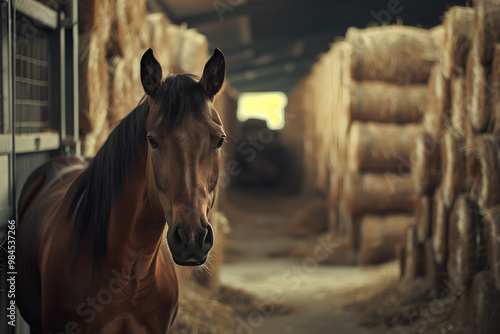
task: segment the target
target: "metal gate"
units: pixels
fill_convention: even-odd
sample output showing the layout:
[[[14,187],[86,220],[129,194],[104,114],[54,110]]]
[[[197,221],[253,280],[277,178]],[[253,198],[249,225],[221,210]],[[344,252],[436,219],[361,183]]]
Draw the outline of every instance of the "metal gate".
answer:
[[[80,154],[78,119],[78,9],[77,0],[1,0],[0,30],[1,34],[0,53],[1,76],[0,81],[0,242],[2,246],[0,250],[0,308],[5,311],[12,298],[7,296],[11,287],[5,283],[9,270],[7,266],[7,227],[9,220],[15,220],[17,202],[22,186],[33,170],[54,156],[62,154]],[[11,320],[4,316],[5,312],[0,312],[0,333],[29,333],[29,329],[17,313],[15,328],[7,323]]]

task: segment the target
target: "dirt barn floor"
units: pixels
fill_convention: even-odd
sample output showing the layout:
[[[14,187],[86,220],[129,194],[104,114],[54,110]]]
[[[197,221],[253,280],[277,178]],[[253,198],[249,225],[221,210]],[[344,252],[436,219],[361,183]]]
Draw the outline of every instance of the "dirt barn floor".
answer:
[[[340,334],[399,333],[396,329],[370,329],[359,326],[360,316],[346,311],[342,306],[356,301],[360,294],[371,294],[377,286],[390,284],[398,279],[399,267],[395,262],[371,267],[339,266],[318,264],[314,255],[307,255],[307,251],[318,246],[318,240],[314,237],[303,239],[293,238],[278,230],[291,220],[297,212],[307,204],[309,199],[301,195],[292,196],[280,194],[275,191],[251,191],[245,192],[230,190],[222,204],[222,211],[226,214],[231,225],[231,231],[227,238],[226,260],[221,272],[221,284],[244,289],[264,299],[259,311],[238,320],[239,325],[235,333],[277,334],[276,333]],[[281,302],[290,308],[291,312],[282,312],[282,308],[274,307]],[[282,255],[292,248],[296,250],[293,257]],[[319,249],[328,251],[328,245],[324,242],[319,244]],[[318,251],[317,256],[321,257],[323,253]],[[301,257],[301,247],[304,253]]]

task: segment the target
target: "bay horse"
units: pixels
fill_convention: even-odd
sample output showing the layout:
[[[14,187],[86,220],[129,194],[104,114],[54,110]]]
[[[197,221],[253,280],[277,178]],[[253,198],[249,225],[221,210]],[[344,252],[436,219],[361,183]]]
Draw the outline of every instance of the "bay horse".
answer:
[[[61,157],[42,165],[29,178],[22,191],[19,208],[18,247],[17,306],[34,333],[166,333],[174,320],[178,305],[178,285],[173,262],[187,267],[204,264],[214,241],[213,229],[207,219],[214,203],[220,165],[221,147],[226,137],[221,120],[213,105],[214,98],[223,85],[226,65],[222,52],[217,48],[206,64],[200,81],[190,74],[170,75],[163,82],[161,66],[149,48],[141,58],[141,82],[146,94],[136,108],[116,126],[94,158],[86,165],[77,157]]]

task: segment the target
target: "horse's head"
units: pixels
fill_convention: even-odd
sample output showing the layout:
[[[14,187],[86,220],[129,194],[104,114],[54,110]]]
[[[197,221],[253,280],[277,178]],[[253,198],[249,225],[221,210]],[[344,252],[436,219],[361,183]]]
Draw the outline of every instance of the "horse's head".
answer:
[[[205,262],[214,240],[213,230],[208,221],[209,212],[214,203],[220,165],[221,147],[225,138],[221,120],[213,105],[214,98],[223,84],[225,73],[225,59],[220,50],[216,49],[213,55],[206,63],[202,77],[199,81],[190,75],[171,75],[163,81],[161,67],[150,48],[141,58],[141,80],[149,101],[150,109],[146,125],[147,139],[149,143],[146,172],[148,195],[152,206],[162,210],[168,225],[167,239],[174,261],[181,265],[199,265]]]

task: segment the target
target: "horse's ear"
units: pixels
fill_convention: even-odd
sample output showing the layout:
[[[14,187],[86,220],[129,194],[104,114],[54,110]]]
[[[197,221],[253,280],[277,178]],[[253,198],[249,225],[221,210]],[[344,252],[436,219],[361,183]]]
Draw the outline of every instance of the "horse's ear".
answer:
[[[142,57],[141,62],[141,81],[144,89],[147,94],[153,98],[156,94],[158,89],[161,83],[162,71],[161,66],[154,56],[151,48],[149,48]]]
[[[200,80],[200,82],[205,92],[208,94],[211,99],[219,92],[224,82],[226,65],[225,58],[222,52],[216,47],[212,56],[205,65],[202,77]]]

